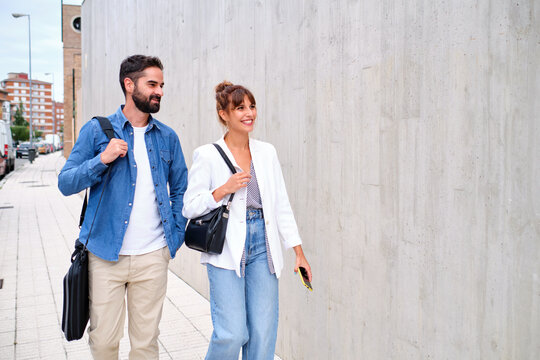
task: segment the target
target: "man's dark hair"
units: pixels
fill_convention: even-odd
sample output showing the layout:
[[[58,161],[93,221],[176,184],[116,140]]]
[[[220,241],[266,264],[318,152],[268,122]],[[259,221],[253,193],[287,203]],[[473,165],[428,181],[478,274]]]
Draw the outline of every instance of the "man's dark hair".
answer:
[[[132,55],[122,61],[120,68],[119,78],[122,90],[125,96],[126,95],[126,91],[124,83],[124,78],[130,78],[135,84],[140,77],[141,77],[143,72],[146,68],[153,67],[157,67],[163,71],[163,65],[158,57],[154,57],[142,55]]]

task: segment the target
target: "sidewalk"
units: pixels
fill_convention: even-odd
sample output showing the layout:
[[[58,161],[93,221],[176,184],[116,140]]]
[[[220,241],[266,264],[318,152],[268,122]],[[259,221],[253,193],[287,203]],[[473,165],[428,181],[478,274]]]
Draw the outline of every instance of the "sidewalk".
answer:
[[[57,175],[65,161],[60,152],[44,156],[39,156],[35,161],[6,176],[0,183],[0,279],[4,280],[0,293],[0,359],[91,359],[87,334],[80,341],[66,342],[60,327],[62,313],[62,279],[70,265],[69,260],[78,232],[78,222],[82,201],[79,195],[64,197],[57,188]],[[160,359],[204,359],[212,329],[209,302],[169,270],[168,288],[160,327],[161,333],[159,339]],[[126,325],[120,347],[120,359],[128,359],[129,341]]]

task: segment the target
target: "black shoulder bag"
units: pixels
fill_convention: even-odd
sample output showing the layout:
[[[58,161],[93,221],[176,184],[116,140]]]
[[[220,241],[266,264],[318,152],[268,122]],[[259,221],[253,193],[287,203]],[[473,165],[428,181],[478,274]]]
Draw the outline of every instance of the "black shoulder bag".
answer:
[[[77,340],[83,337],[89,318],[88,255],[87,246],[95,219],[110,172],[111,165],[109,165],[103,187],[85,245],[77,239],[75,243],[75,250],[71,257],[71,265],[63,280],[63,302],[62,329],[68,341]],[[95,117],[99,122],[102,129],[105,133],[109,140],[115,137],[113,128],[108,118],[102,117]],[[83,223],[87,205],[87,189],[86,192],[81,212],[79,229]]]
[[[226,203],[206,214],[196,218],[188,220],[185,233],[185,244],[190,248],[204,253],[215,254],[221,254],[223,249],[229,215],[230,207],[235,193],[232,193]],[[236,173],[236,170],[223,150],[218,144],[213,144],[219,152],[233,174]]]

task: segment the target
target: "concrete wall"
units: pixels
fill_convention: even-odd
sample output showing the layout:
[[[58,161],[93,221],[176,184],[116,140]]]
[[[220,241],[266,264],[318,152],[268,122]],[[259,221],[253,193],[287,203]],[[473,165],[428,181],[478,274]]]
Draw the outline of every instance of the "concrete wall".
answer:
[[[260,115],[254,137],[273,143],[278,150],[291,200],[314,274],[314,293],[307,293],[293,274],[293,253],[286,254],[286,270],[280,281],[280,323],[277,353],[284,359],[540,359],[540,127],[537,117],[540,112],[540,7],[536,1],[363,1],[122,1],[86,0],[83,5],[83,113],[86,120],[94,114],[111,114],[124,99],[117,81],[120,60],[133,53],[159,55],[165,64],[165,97],[158,117],[178,130],[189,165],[194,147],[217,139],[222,133],[214,112],[213,87],[224,78],[250,87],[256,96]],[[196,254],[183,248],[172,269],[207,296],[206,274]]]

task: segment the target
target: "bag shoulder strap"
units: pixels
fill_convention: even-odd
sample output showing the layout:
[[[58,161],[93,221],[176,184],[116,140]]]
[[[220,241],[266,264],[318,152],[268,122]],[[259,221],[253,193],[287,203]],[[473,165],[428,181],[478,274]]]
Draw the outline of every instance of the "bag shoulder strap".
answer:
[[[115,137],[114,130],[110,121],[107,117],[96,116],[92,118],[97,119],[103,131],[109,140],[110,140]],[[85,196],[82,207],[81,212],[79,224],[79,228],[81,228],[84,221],[87,206],[88,190],[87,188],[85,191]]]
[[[213,144],[216,148],[222,157],[232,173],[234,174],[237,172],[230,160],[222,148],[218,144],[214,143]],[[227,210],[229,209],[231,204],[234,197],[234,193],[232,193],[227,201]]]
[[[215,143],[212,144],[216,147],[216,148],[233,174],[234,174],[237,172],[230,160],[221,147],[221,146]]]
[[[98,120],[101,127],[103,131],[106,135],[108,138],[110,140],[115,137],[114,130],[110,121],[107,117],[96,116],[92,118],[94,118]]]

